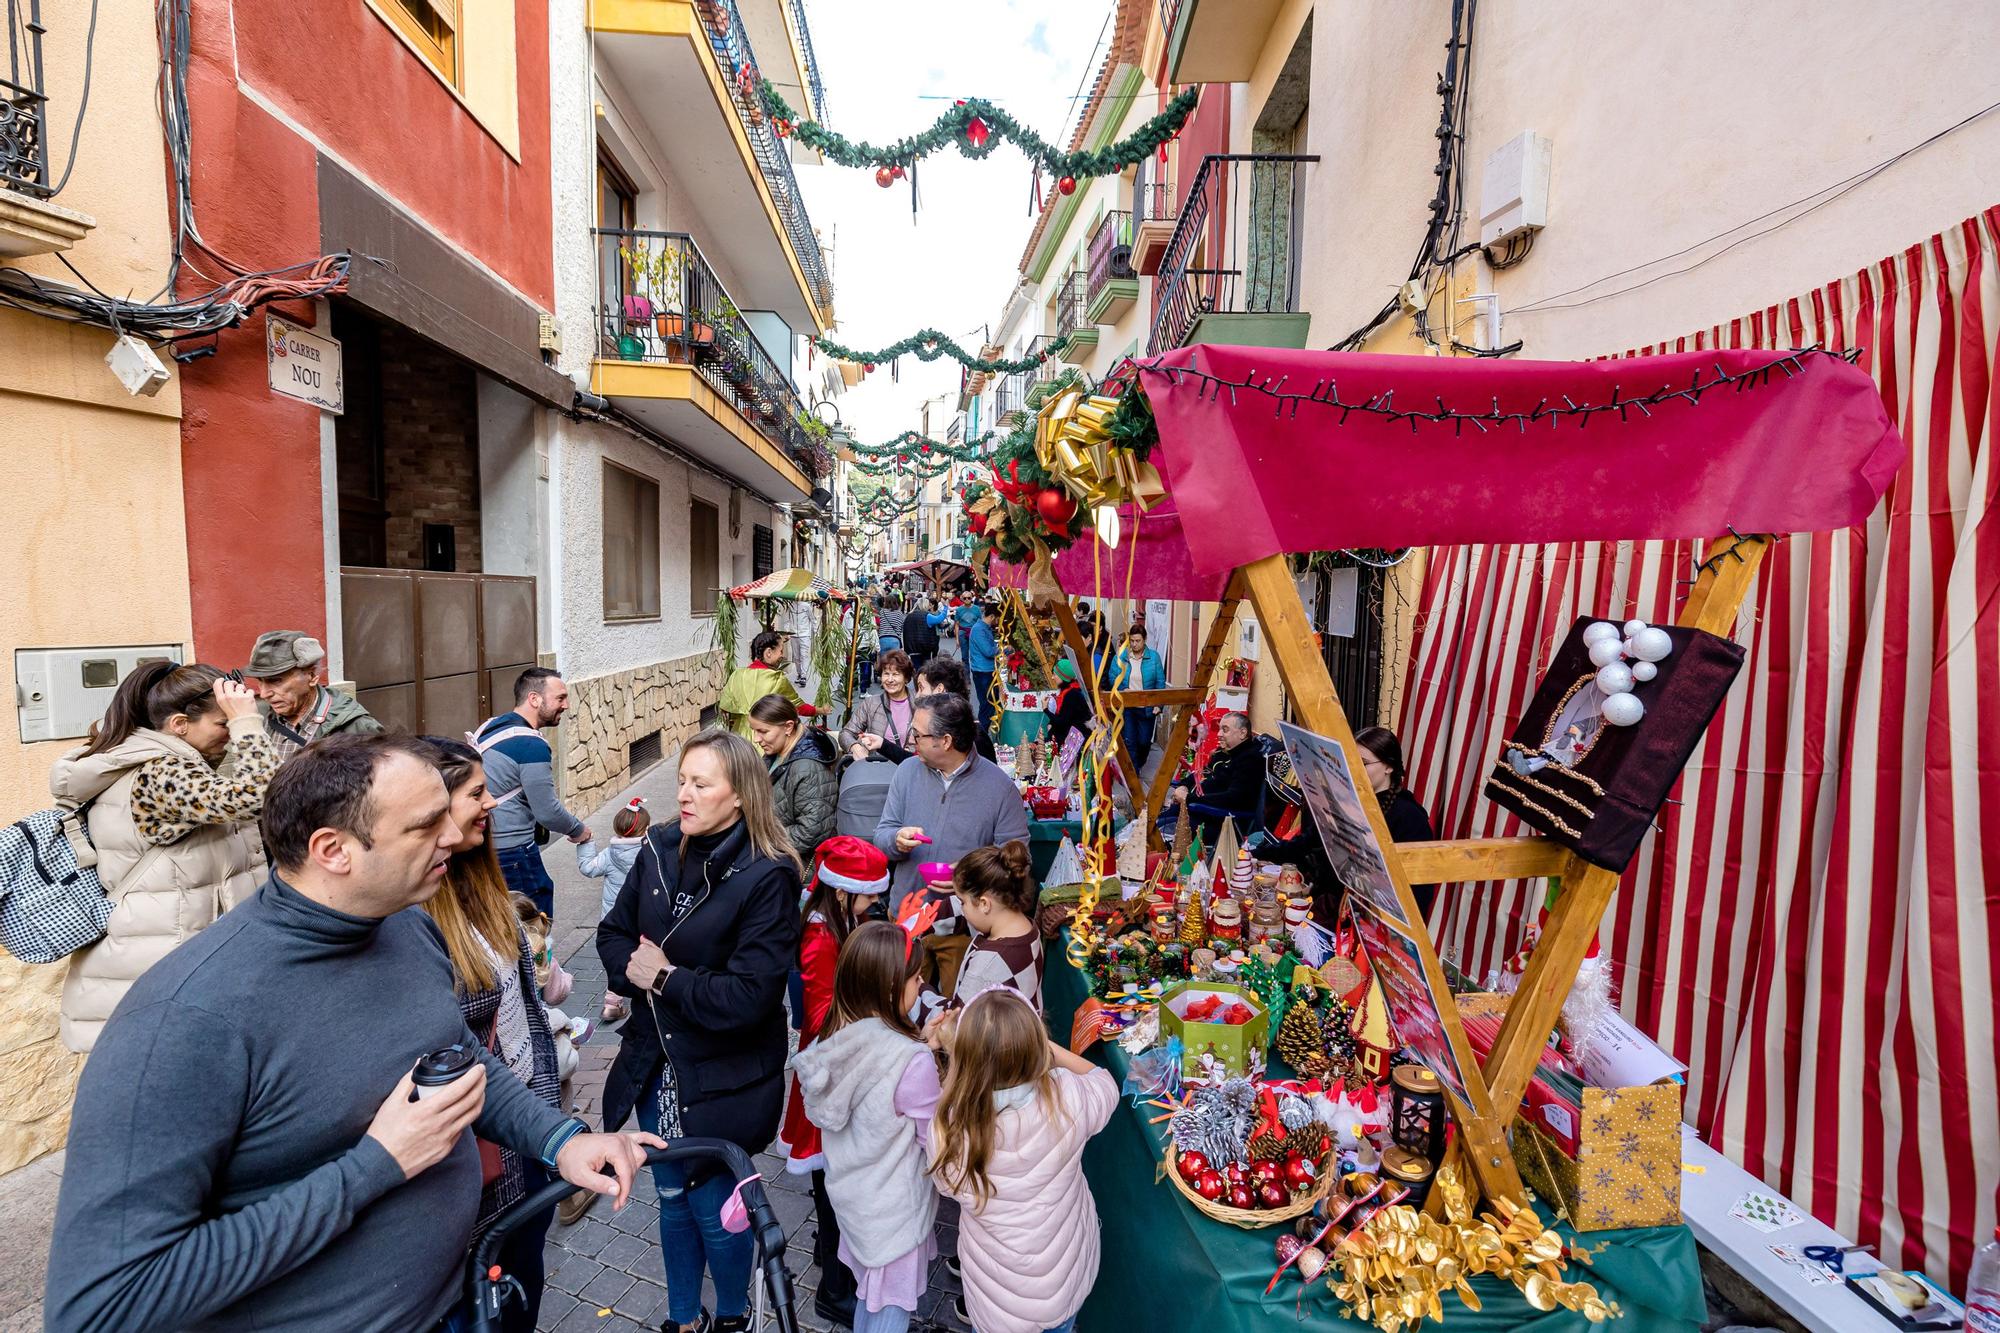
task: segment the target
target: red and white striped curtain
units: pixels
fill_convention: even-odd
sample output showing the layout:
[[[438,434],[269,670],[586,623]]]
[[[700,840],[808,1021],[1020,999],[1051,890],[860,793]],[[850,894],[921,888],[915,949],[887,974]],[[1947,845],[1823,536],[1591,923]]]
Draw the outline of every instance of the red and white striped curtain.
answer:
[[[1686,1116],[1709,1141],[1836,1228],[1961,1288],[1974,1247],[1993,1236],[2000,1153],[1995,953],[2000,941],[2000,524],[1995,331],[2000,331],[2000,206],[1846,279],[1647,354],[1715,347],[1858,347],[1913,455],[1873,517],[1851,530],[1789,537],[1771,551],[1735,627],[1749,662],[1623,882],[1600,936],[1617,969],[1622,1011],[1690,1065]],[[1576,614],[1672,620],[1684,598],[1694,543],[1438,548],[1424,576],[1400,718],[1413,786],[1448,838],[1519,832],[1516,820],[1479,795],[1487,770]],[[1441,948],[1477,977],[1516,947],[1540,905],[1541,885],[1515,882],[1446,890],[1434,921]]]

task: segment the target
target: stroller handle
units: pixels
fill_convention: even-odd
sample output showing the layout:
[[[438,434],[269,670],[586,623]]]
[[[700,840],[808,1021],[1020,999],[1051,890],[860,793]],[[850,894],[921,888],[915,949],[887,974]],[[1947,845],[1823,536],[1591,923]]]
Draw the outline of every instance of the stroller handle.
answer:
[[[786,1238],[756,1175],[748,1154],[737,1144],[721,1139],[679,1138],[664,1147],[647,1149],[645,1164],[650,1167],[669,1162],[718,1162],[740,1186],[740,1197],[750,1220],[750,1232],[771,1297],[774,1317],[779,1333],[797,1333],[791,1273],[785,1264]],[[502,1301],[508,1284],[504,1274],[497,1274],[497,1255],[508,1234],[530,1218],[552,1208],[578,1188],[559,1179],[530,1194],[501,1214],[474,1245],[469,1262],[468,1289],[472,1299],[472,1333],[498,1333]]]

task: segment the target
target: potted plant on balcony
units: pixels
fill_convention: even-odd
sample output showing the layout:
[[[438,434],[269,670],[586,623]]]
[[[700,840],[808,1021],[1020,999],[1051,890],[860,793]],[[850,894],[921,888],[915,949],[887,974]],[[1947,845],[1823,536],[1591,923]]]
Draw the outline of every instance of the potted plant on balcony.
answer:
[[[683,346],[706,346],[714,340],[714,329],[697,315],[691,320],[685,312],[685,280],[692,256],[687,244],[671,239],[655,248],[634,251],[621,246],[620,256],[645,294],[626,297],[628,322],[636,311],[641,322],[650,314],[660,339]]]

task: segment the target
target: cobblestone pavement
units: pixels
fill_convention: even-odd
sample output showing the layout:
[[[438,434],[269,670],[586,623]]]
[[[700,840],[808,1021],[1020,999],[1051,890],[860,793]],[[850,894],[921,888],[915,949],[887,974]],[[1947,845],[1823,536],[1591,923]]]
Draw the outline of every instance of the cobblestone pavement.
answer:
[[[537,1328],[558,1333],[626,1333],[659,1327],[666,1317],[666,1296],[656,1197],[650,1180],[644,1180],[622,1213],[601,1202],[575,1226],[551,1228],[546,1254],[548,1284]],[[597,1017],[606,986],[593,942],[603,882],[579,875],[571,846],[558,842],[547,849],[545,859],[556,886],[559,958],[575,978],[575,990],[562,1007],[569,1014]],[[812,1309],[820,1274],[813,1262],[814,1210],[807,1179],[789,1174],[775,1148],[756,1157],[774,1210],[789,1236],[788,1263],[794,1278],[799,1327],[819,1333],[836,1328]],[[952,1309],[959,1290],[943,1259],[956,1251],[955,1204],[943,1204],[938,1235],[940,1257],[933,1265],[930,1288],[914,1327],[966,1331]],[[569,1085],[573,1109],[597,1126],[603,1085],[619,1041],[614,1031],[600,1029],[580,1051],[580,1065]],[[610,816],[636,794],[645,798],[656,819],[671,818],[675,806],[673,769],[662,763],[588,821],[598,838],[610,837]],[[705,1283],[703,1304],[713,1309],[712,1293]]]

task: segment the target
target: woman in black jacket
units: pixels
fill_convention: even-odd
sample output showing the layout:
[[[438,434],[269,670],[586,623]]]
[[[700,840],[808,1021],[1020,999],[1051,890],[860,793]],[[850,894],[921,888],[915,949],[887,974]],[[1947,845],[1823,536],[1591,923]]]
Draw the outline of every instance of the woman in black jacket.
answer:
[[[666,1137],[723,1137],[754,1154],[774,1138],[782,1112],[787,1048],[784,996],[798,941],[801,868],[777,818],[763,759],[747,740],[714,728],[688,742],[680,757],[679,820],[653,828],[596,939],[611,989],[636,1001],[604,1093],[604,1125],[615,1129],[636,1109],[642,1127]],[[668,1289],[668,1329],[724,1333],[746,1329],[753,1252],[750,1235],[723,1230],[719,1211],[737,1182],[667,1163],[654,1169]],[[713,1280],[718,1307],[712,1316],[700,1303],[704,1269]]]
[[[1369,726],[1354,734],[1362,753],[1364,770],[1378,799],[1392,842],[1429,841],[1437,837],[1425,808],[1408,790],[1403,750],[1396,735],[1386,727]],[[1314,887],[1313,917],[1330,929],[1335,926],[1346,891],[1334,875],[1309,807],[1301,805],[1301,823],[1291,838],[1266,843],[1255,851],[1261,859],[1275,863],[1297,865]],[[1423,916],[1427,919],[1436,896],[1436,884],[1412,884],[1411,888]]]

